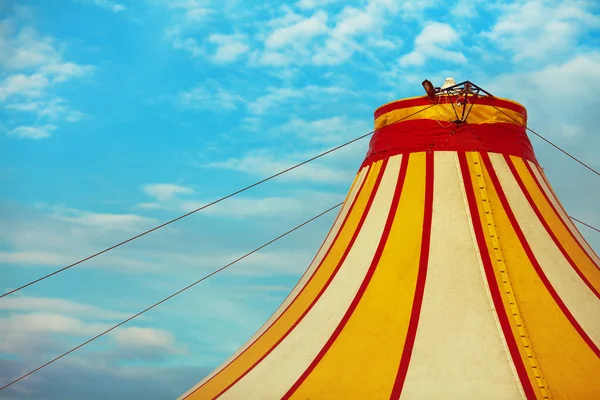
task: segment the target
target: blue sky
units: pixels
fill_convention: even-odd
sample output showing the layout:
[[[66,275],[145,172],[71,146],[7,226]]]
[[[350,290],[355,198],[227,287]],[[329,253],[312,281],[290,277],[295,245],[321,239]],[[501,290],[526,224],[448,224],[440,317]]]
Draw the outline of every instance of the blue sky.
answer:
[[[447,76],[475,82],[496,95],[513,99],[527,106],[530,126],[595,168],[600,170],[600,114],[596,84],[600,79],[600,10],[597,2],[523,1],[396,1],[392,0],[259,2],[194,0],[171,1],[65,0],[60,2],[0,0],[0,283],[4,292],[371,130],[374,108],[391,100],[423,93],[420,83],[426,77],[439,86]],[[279,178],[0,301],[0,384],[39,365],[342,200],[367,150],[366,139]],[[243,344],[279,305],[312,259],[336,215],[330,214],[2,393],[5,398],[123,397],[168,398],[183,393]],[[551,182],[570,214],[600,227],[600,179],[533,136],[534,149]],[[585,227],[580,231],[599,252],[600,236]]]

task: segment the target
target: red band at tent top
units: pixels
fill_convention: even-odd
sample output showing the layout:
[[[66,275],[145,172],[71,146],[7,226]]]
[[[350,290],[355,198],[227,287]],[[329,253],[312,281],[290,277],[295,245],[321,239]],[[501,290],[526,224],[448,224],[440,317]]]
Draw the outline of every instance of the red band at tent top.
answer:
[[[507,123],[475,124],[452,124],[448,127],[443,127],[444,122],[439,122],[435,120],[421,119],[419,120],[408,120],[387,126],[377,131],[371,139],[369,149],[362,166],[398,154],[428,151],[475,151],[505,154],[521,157],[538,164],[530,141],[523,126]]]

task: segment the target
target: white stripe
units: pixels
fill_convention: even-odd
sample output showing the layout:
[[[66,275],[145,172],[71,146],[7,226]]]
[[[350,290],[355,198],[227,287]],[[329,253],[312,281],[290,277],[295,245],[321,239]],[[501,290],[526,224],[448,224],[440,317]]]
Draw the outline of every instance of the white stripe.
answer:
[[[302,289],[316,270],[327,253],[339,231],[356,197],[369,170],[369,166],[366,166],[360,171],[355,183],[339,213],[330,232],[313,261],[292,291],[276,311],[262,327],[239,349],[226,361],[210,374],[180,397],[180,399],[184,398],[193,392],[221,371],[256,341],[277,319],[288,307],[298,295]]]
[[[600,267],[600,258],[589,245],[583,237],[571,219],[568,217],[559,201],[554,195],[541,175],[537,167],[530,161],[528,161],[533,172],[537,180],[540,184],[556,210],[559,214],[561,218],[566,224],[571,232],[582,246],[586,252],[596,265]]]
[[[335,330],[356,294],[365,276],[377,247],[388,215],[399,173],[400,157],[394,157],[389,160],[380,185],[362,228],[340,269],[321,297],[309,312],[288,336],[252,370],[218,399],[257,399],[261,400],[280,399],[293,385],[314,359]]]
[[[506,357],[511,369],[516,385],[517,385],[522,398],[525,399],[526,397],[524,390],[515,365],[514,364],[503,330],[498,317],[497,310],[494,303],[487,278],[473,225],[473,218],[478,219],[479,215],[471,215],[470,211],[467,211],[467,217],[469,221],[469,227],[472,239],[474,244],[480,271],[483,283],[490,307],[493,311],[493,316],[500,339],[504,348]],[[459,178],[463,200],[465,206],[465,210],[470,210],[468,200],[465,189],[465,184],[461,174],[459,174]],[[455,154],[455,158],[457,167],[460,171],[460,162],[459,164],[458,154]],[[485,227],[482,227],[484,230],[485,235]]]
[[[436,152],[434,163],[434,197],[429,261],[423,302],[413,351],[401,397],[403,399],[521,399],[522,395],[516,382],[495,319],[481,274],[481,264],[471,232],[468,210],[464,201],[459,172],[454,152]]]
[[[535,213],[518,184],[503,156],[498,154],[490,154],[491,160],[511,209],[535,257],[552,286],[582,328],[596,345],[600,346],[600,301],[576,272],[563,255],[550,236]]]

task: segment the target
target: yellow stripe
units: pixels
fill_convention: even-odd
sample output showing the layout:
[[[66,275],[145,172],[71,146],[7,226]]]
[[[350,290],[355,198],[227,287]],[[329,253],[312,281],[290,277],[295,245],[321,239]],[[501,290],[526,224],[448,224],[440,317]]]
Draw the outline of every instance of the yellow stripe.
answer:
[[[184,399],[202,385],[216,375],[250,346],[262,333],[268,329],[279,316],[295,298],[310,278],[330,247],[343,221],[349,210],[348,210],[357,194],[356,192],[362,183],[370,166],[366,166],[357,173],[352,183],[339,213],[335,220],[331,229],[318,252],[306,271],[302,276],[297,284],[273,315],[269,319],[250,339],[220,366],[181,396],[178,399]]]
[[[514,294],[522,319],[527,327],[527,332],[536,357],[552,395],[558,399],[590,399],[597,398],[600,379],[600,360],[584,341],[562,312],[548,291],[531,264],[499,199],[495,188],[489,178],[487,171],[483,168],[486,188],[504,260]],[[512,331],[516,338],[524,363],[528,366],[527,355],[519,338],[514,319],[510,318]],[[502,297],[506,311],[510,315],[511,310],[508,298],[503,290]],[[488,250],[493,256],[494,248],[490,240],[487,241]],[[535,378],[528,369],[532,384],[537,388]],[[502,284],[502,276],[496,272],[496,280]],[[481,215],[482,224],[487,224],[486,219]],[[475,173],[471,171],[472,177],[476,178]],[[538,389],[537,394],[542,398]]]
[[[539,181],[541,182],[545,192],[565,223],[578,242],[583,246],[588,256],[600,267],[600,258],[594,251],[583,237],[573,222],[567,214],[563,206],[558,199],[542,169],[530,161],[530,165],[534,171],[534,173]]]
[[[412,308],[412,304],[418,271],[424,208],[425,174],[425,153],[411,154],[406,177],[396,215],[386,244],[376,270],[360,302],[335,342],[306,380],[301,385],[291,398],[301,399],[310,398],[329,399],[352,398],[387,398],[391,394],[402,352]]]
[[[267,353],[293,325],[313,301],[326,283],[337,266],[347,247],[360,221],[372,192],[374,185],[381,170],[382,163],[381,161],[374,164],[369,172],[368,176],[352,210],[338,237],[321,266],[315,273],[313,277],[290,306],[273,325],[242,354],[212,379],[191,394],[190,399],[208,399],[213,398],[226,388],[233,383]]]
[[[588,255],[582,249],[571,234],[566,228],[559,217],[554,211],[535,182],[535,178],[531,175],[525,164],[524,160],[517,157],[511,157],[512,160],[519,175],[537,207],[543,216],[545,221],[575,264],[596,291],[600,291],[600,269],[596,267]]]
[[[373,201],[365,220],[341,267],[322,295],[306,315],[283,340],[251,371],[219,398],[219,400],[231,400],[259,398],[279,399],[293,386],[307,369],[336,329],[349,307],[364,280],[380,240],[390,208],[397,181],[401,156],[394,156],[388,161]],[[264,386],[263,382],[269,382],[269,386]]]
[[[491,153],[489,157],[517,221],[532,252],[547,279],[581,328],[596,346],[600,346],[600,301],[581,279],[563,255],[542,224],[522,191],[505,158],[501,154]]]
[[[450,122],[457,119],[451,105],[447,104],[440,104],[424,110],[424,106],[409,107],[391,111],[380,116],[375,121],[375,129],[379,129],[400,120],[406,120],[427,119]],[[505,108],[497,107],[509,116],[502,113],[492,106],[475,104],[470,111],[467,121],[472,124],[496,123],[525,124],[525,119],[523,114]],[[460,117],[462,109],[455,106]],[[410,115],[422,110],[417,115]]]
[[[477,152],[466,153],[472,180],[476,199],[489,254],[494,268],[498,286],[503,296],[506,313],[511,321],[511,325],[517,341],[520,345],[520,352],[525,353],[524,364],[529,370],[527,375],[534,377],[532,385],[543,399],[548,399],[552,398],[532,348],[529,337],[518,306],[507,270],[495,223],[485,180],[484,168]]]

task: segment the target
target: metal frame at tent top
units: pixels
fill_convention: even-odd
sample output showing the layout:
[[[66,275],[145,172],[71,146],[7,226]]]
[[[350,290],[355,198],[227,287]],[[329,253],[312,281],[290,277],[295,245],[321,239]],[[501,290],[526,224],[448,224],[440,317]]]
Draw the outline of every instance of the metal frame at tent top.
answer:
[[[492,97],[496,97],[485,90],[472,82],[467,80],[457,84],[441,89],[441,87],[434,87],[430,81],[426,79],[422,83],[423,86],[428,96],[432,101],[436,97],[434,96],[444,94],[455,94],[451,92],[456,92],[459,88],[458,93],[467,95],[465,94],[479,95],[480,92],[482,92],[486,95]]]
[[[457,125],[465,123],[470,112],[481,92],[490,97],[495,98],[493,95],[477,85],[467,80],[463,82],[447,87],[443,89],[439,87],[434,87],[432,83],[428,80],[424,80],[422,84],[426,92],[429,99],[435,104],[440,104],[440,95],[452,95],[457,96],[456,106],[463,109],[460,118],[459,116],[453,100],[450,102],[456,117],[456,121],[452,121]],[[472,95],[473,101],[469,103],[467,97]],[[467,111],[467,104],[471,104]]]

